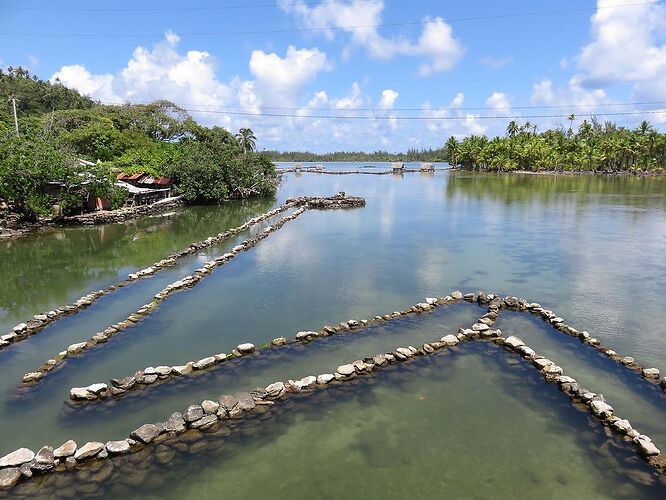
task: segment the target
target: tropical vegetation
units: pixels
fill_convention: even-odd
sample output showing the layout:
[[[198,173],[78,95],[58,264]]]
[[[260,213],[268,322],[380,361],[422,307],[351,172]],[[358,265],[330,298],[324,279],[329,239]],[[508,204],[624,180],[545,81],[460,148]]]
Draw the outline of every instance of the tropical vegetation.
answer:
[[[610,122],[601,123],[594,118],[582,122],[575,132],[573,126],[575,115],[568,115],[569,129],[547,130],[538,134],[536,125],[527,122],[521,125],[512,120],[506,127],[506,136],[489,139],[485,136],[473,135],[462,140],[451,137],[446,141],[444,148],[444,159],[454,166],[465,169],[481,171],[582,171],[612,173],[623,172],[650,172],[666,170],[666,134],[660,133],[645,120],[635,129],[622,127]]]
[[[56,202],[65,213],[75,211],[87,195],[103,196],[122,204],[124,198],[119,192],[114,179],[118,172],[134,173],[145,172],[156,176],[165,175],[174,179],[176,189],[189,203],[216,203],[223,200],[274,194],[277,182],[274,166],[265,155],[256,153],[256,138],[251,129],[241,129],[237,137],[219,127],[208,128],[197,123],[187,111],[168,101],[163,100],[144,105],[103,105],[57,82],[43,81],[22,68],[0,69],[0,198],[13,211],[28,219],[47,214]],[[64,187],[64,192],[54,195],[52,187],[56,184]],[[15,129],[13,103],[17,108],[18,134]]]
[[[413,161],[430,162],[442,161],[444,154],[443,149],[410,149],[406,152],[402,153],[392,153],[385,151],[366,152],[358,151],[342,151],[318,154],[310,152],[300,151],[287,151],[283,152],[275,151],[266,151],[265,154],[275,161],[292,162],[342,162],[346,161],[357,162],[409,162]]]

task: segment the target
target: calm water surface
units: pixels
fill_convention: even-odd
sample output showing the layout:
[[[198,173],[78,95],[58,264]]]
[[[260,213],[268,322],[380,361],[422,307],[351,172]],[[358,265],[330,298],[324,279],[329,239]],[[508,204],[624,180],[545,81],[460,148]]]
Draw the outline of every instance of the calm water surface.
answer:
[[[571,325],[591,332],[616,350],[666,372],[666,320],[662,303],[666,288],[666,179],[547,176],[502,176],[439,172],[403,176],[287,174],[275,200],[185,209],[176,214],[99,227],[56,230],[0,244],[0,331],[8,330],[19,321],[106,286],[188,244],[237,225],[295,195],[329,195],[342,191],[367,198],[366,208],[330,212],[309,211],[211,275],[194,289],[171,296],[147,319],[89,355],[73,361],[34,390],[16,390],[21,376],[73,342],[84,340],[148,301],[155,292],[247,237],[250,232],[179,262],[178,266],[105,297],[85,311],[55,323],[27,341],[0,353],[0,422],[0,455],[22,446],[58,445],[67,438],[104,440],[126,436],[137,424],[161,419],[191,403],[225,392],[330,370],[363,354],[430,339],[469,323],[480,312],[475,306],[452,308],[351,339],[342,337],[307,347],[308,355],[288,349],[275,363],[252,359],[236,370],[221,367],[203,379],[146,391],[142,396],[73,411],[63,404],[71,387],[127,375],[149,365],[181,363],[231,349],[240,342],[264,343],[275,337],[355,317],[368,319],[456,289],[492,291],[521,296],[553,309]],[[539,488],[590,498],[637,493],[600,488],[607,481],[624,481],[622,474],[597,467],[598,442],[552,431],[553,419],[568,421],[566,405],[554,407],[517,388],[517,377],[483,374],[484,354],[472,352],[451,366],[416,370],[412,387],[379,378],[367,391],[375,396],[336,399],[321,410],[307,405],[292,414],[278,431],[239,447],[239,453],[192,464],[197,481],[169,481],[165,491],[211,496],[249,497],[261,483],[237,489],[243,473],[280,480],[276,493],[325,498],[342,493],[384,491],[386,478],[403,478],[405,490],[424,498],[445,487],[454,496],[530,496]],[[527,317],[506,315],[500,326],[554,359],[589,388],[604,393],[611,404],[666,450],[664,395],[607,365],[572,340]],[[400,418],[401,401],[418,393],[421,386],[433,393]],[[492,477],[481,480],[474,469],[494,463]],[[327,164],[327,169],[361,169],[365,164]],[[577,464],[557,474],[548,468],[559,462]],[[296,455],[288,465],[275,458],[290,452]],[[349,476],[349,491],[334,479]],[[452,471],[434,481],[435,469]],[[481,421],[495,421],[485,433]],[[396,462],[374,464],[389,455]],[[533,454],[534,445],[549,452]],[[516,482],[527,474],[527,484]]]

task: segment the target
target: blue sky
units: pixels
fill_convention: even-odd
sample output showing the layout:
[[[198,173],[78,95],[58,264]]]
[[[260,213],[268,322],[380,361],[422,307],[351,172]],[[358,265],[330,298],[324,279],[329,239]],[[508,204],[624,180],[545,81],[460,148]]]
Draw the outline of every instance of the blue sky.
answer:
[[[483,116],[519,117],[554,113],[554,118],[526,118],[543,128],[565,124],[564,116],[573,111],[581,119],[591,113],[664,109],[664,104],[618,106],[622,103],[666,101],[666,1],[630,0],[491,1],[379,0],[192,0],[192,5],[168,0],[139,2],[0,0],[0,66],[24,65],[43,78],[60,78],[64,83],[105,102],[148,102],[162,97],[191,110],[197,120],[234,129],[248,125],[256,131],[260,148],[327,150],[346,149],[373,150],[440,146],[449,135],[463,136],[473,133],[501,134],[509,118],[487,119]],[[608,117],[631,126],[645,118],[664,128],[666,114]],[[283,117],[245,116],[228,112],[296,115]],[[400,117],[455,118],[444,120],[404,120]],[[321,115],[361,118],[324,119]]]

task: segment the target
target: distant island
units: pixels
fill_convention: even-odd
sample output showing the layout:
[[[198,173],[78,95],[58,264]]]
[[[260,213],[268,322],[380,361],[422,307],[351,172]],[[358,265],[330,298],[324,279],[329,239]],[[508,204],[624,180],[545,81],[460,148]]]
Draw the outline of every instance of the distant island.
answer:
[[[358,151],[341,151],[325,153],[321,154],[303,151],[287,151],[283,152],[275,151],[266,151],[263,153],[273,161],[282,162],[366,162],[438,162],[445,161],[445,151],[442,147],[437,149],[410,149],[404,153],[392,153],[385,151],[366,152]]]

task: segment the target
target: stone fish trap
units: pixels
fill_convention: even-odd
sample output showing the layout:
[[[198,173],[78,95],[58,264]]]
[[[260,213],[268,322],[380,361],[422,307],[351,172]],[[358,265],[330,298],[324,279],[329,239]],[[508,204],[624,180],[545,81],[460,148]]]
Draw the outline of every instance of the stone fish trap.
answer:
[[[104,289],[88,293],[73,303],[61,306],[45,312],[36,314],[31,318],[13,327],[12,331],[0,336],[0,351],[14,344],[22,341],[39,332],[49,325],[66,316],[75,314],[87,308],[103,296],[107,295],[140,279],[150,277],[160,271],[175,265],[178,259],[194,254],[204,249],[220,243],[254,226],[291,208],[305,207],[307,209],[326,209],[347,208],[364,206],[365,202],[362,198],[348,197],[343,193],[330,197],[304,197],[289,199],[282,205],[270,211],[251,218],[243,224],[189,245],[186,249],[173,253],[145,268],[129,274],[128,278]]]
[[[397,348],[393,351],[358,360],[339,366],[335,372],[307,376],[299,380],[279,381],[251,392],[220,396],[217,401],[207,400],[200,405],[191,405],[182,413],[174,413],[166,422],[143,425],[131,433],[129,438],[119,441],[89,442],[79,448],[75,442],[69,441],[56,449],[46,445],[36,453],[24,447],[0,459],[0,487],[13,488],[22,477],[32,477],[33,473],[62,472],[75,467],[90,465],[115,455],[143,452],[144,447],[185,433],[189,430],[205,430],[218,426],[220,421],[239,419],[254,411],[264,412],[289,393],[306,395],[325,388],[332,384],[344,384],[360,376],[366,376],[391,364],[405,362],[416,357],[432,355],[441,350],[473,341],[489,341],[504,347],[508,351],[517,354],[542,374],[547,382],[556,383],[564,393],[568,395],[572,403],[583,407],[600,423],[633,444],[638,454],[662,476],[666,470],[666,461],[648,436],[638,433],[627,420],[614,415],[614,409],[603,396],[581,387],[574,378],[567,376],[555,362],[541,356],[515,336],[503,337],[501,331],[492,328],[503,307],[529,308],[530,304],[514,297],[500,298],[492,294],[465,294],[454,292],[442,301],[448,303],[463,299],[488,304],[488,312],[469,328],[459,330],[457,335],[448,335],[417,348],[412,346]],[[389,319],[413,312],[426,311],[438,306],[440,299],[432,298],[414,306],[406,312],[389,315]],[[254,345],[239,345],[246,352],[254,351]],[[303,335],[304,340],[313,335]],[[341,322],[340,329],[346,328]],[[540,309],[534,304],[533,309]]]
[[[24,384],[33,384],[39,382],[47,374],[61,365],[65,359],[82,354],[100,344],[106,343],[111,337],[141,321],[172,293],[192,288],[215,269],[234,259],[242,251],[246,251],[253,247],[272,233],[278,230],[286,223],[300,216],[308,210],[315,209],[320,210],[361,207],[365,205],[365,200],[361,198],[348,196],[344,192],[328,198],[318,197],[304,197],[288,199],[285,207],[298,207],[293,213],[282,218],[253,237],[249,238],[226,253],[206,263],[192,274],[181,279],[169,285],[155,295],[153,301],[144,305],[121,322],[111,325],[104,330],[95,334],[92,338],[87,341],[72,344],[38,368],[25,374],[22,380]]]

